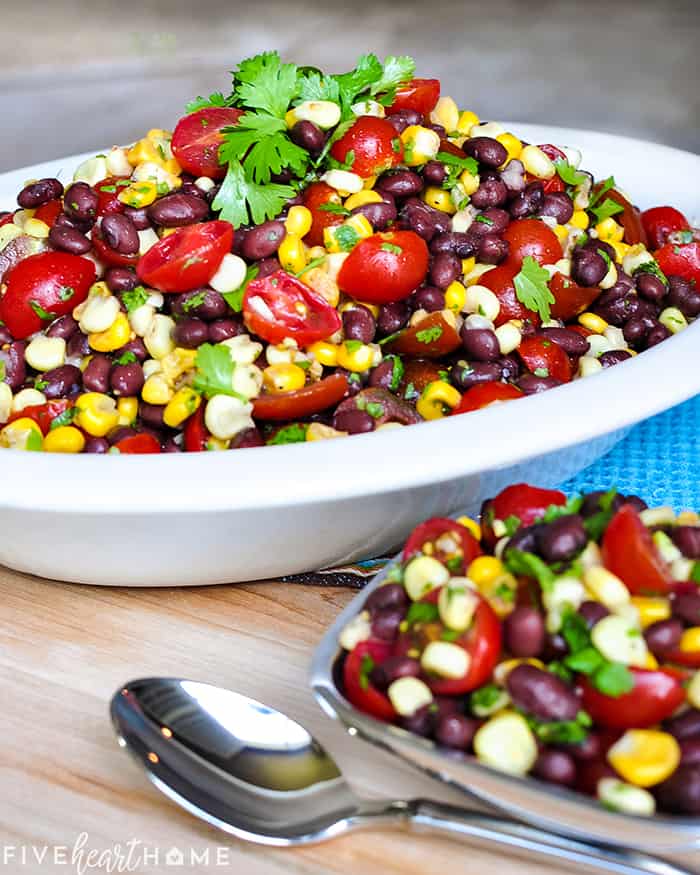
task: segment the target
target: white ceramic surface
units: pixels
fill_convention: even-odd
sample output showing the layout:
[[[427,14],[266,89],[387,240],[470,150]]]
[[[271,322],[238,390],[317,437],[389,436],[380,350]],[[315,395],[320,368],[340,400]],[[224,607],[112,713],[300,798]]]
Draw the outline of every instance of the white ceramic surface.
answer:
[[[572,475],[610,449],[633,424],[700,393],[700,323],[663,344],[604,373],[539,395],[470,414],[402,429],[312,444],[250,449],[240,452],[147,456],[65,456],[0,450],[0,562],[14,568],[55,579],[107,585],[160,586],[220,583],[273,577],[380,554],[396,546],[416,523],[429,516],[476,509],[483,498],[519,479],[550,486]],[[514,123],[511,128],[530,142],[552,142],[584,149],[584,166],[599,176],[612,174],[642,208],[668,202],[693,217],[700,213],[700,156],[657,145],[603,134]],[[58,174],[66,181],[83,156],[76,156],[0,175],[0,209],[10,208],[25,179]]]

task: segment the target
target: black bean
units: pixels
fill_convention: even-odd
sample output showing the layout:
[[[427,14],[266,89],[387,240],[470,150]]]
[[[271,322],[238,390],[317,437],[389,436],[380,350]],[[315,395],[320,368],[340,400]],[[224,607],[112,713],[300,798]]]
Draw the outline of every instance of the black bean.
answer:
[[[608,270],[608,266],[605,260],[599,253],[583,248],[579,248],[574,251],[572,258],[572,264],[571,271],[572,279],[580,285],[586,287],[596,286],[605,276]]]
[[[580,552],[587,543],[587,535],[583,525],[583,520],[577,513],[563,516],[543,525],[538,532],[538,544],[541,554],[546,561],[551,563],[556,562],[568,561]]]
[[[640,349],[643,345],[649,331],[649,327],[644,319],[638,317],[634,317],[627,322],[623,328],[623,335],[625,340],[630,347],[634,349]]]
[[[303,120],[296,123],[289,132],[290,139],[297,145],[314,155],[318,154],[322,150],[326,140],[326,136],[322,130],[312,122],[307,120]]]
[[[689,738],[680,742],[681,759],[680,762],[682,766],[687,766],[700,765],[700,738]]]
[[[377,323],[380,333],[386,336],[394,333],[402,329],[407,323],[411,314],[409,305],[406,300],[404,300],[381,305],[380,307],[377,319]]]
[[[700,626],[700,592],[684,592],[676,595],[672,602],[672,614],[690,626]]]
[[[353,215],[360,214],[364,216],[370,223],[375,231],[384,231],[397,218],[397,211],[395,205],[387,201],[381,202],[369,203],[357,207],[352,210]]]
[[[79,368],[74,365],[65,364],[44,373],[41,378],[47,383],[42,391],[48,400],[59,398],[71,397],[80,392],[82,384],[82,374]]]
[[[229,311],[227,303],[220,293],[212,289],[198,289],[173,296],[171,304],[173,314],[184,316],[195,316],[206,321],[210,321],[225,316]],[[190,303],[192,297],[196,299],[194,307]]]
[[[471,197],[471,204],[478,209],[485,209],[489,207],[498,207],[505,203],[508,197],[508,190],[505,184],[499,179],[486,179],[480,183],[479,187]]]
[[[35,209],[45,204],[50,201],[61,197],[64,189],[62,184],[57,178],[43,178],[24,187],[17,197],[17,201],[20,207],[27,209]]]
[[[89,251],[92,245],[90,240],[82,233],[76,229],[65,226],[60,226],[53,225],[50,230],[48,237],[49,242],[53,248],[76,255],[81,255]]]
[[[364,604],[364,608],[372,614],[376,611],[380,611],[390,608],[401,608],[405,611],[408,607],[409,603],[409,599],[403,586],[397,583],[388,583],[380,586],[371,593],[367,598]]]
[[[409,170],[401,170],[392,173],[384,174],[378,181],[375,187],[380,193],[386,192],[395,197],[410,197],[421,192],[423,188],[423,181],[417,173]]]
[[[284,222],[273,220],[257,226],[248,232],[242,246],[242,254],[246,259],[255,261],[273,256],[276,252],[286,233]]]
[[[487,234],[480,239],[479,243],[477,259],[480,263],[495,265],[500,263],[508,257],[509,251],[509,242],[493,234]]]
[[[458,713],[442,715],[436,722],[434,733],[436,741],[441,745],[448,748],[460,750],[465,750],[469,749],[480,724],[477,720],[470,718]]]
[[[401,109],[386,116],[387,120],[392,124],[399,134],[403,132],[407,127],[415,125],[421,125],[423,121],[423,116],[415,110],[409,109]]]
[[[648,647],[653,654],[658,657],[663,657],[663,655],[672,651],[677,650],[683,633],[683,626],[679,619],[669,619],[656,622],[647,627],[644,632],[644,636]]]
[[[518,387],[527,395],[539,393],[556,387],[562,385],[560,381],[552,377],[537,377],[532,374],[526,373],[521,376],[517,382]]]
[[[638,315],[640,308],[640,300],[635,292],[628,292],[623,296],[610,301],[607,297],[601,296],[593,310],[610,324],[619,327],[623,327],[626,322]]]
[[[593,760],[598,760],[601,755],[603,747],[601,737],[590,731],[584,740],[575,744],[567,744],[563,746],[577,761],[587,762]]]
[[[489,137],[477,136],[466,140],[463,146],[464,152],[469,156],[474,158],[481,163],[489,167],[498,167],[504,163],[508,156],[506,148],[499,142],[495,139]]]
[[[344,311],[342,315],[343,332],[346,339],[351,340],[357,340],[365,344],[371,343],[374,339],[376,331],[376,322],[371,312],[365,307],[361,305],[357,305],[351,309]]]
[[[601,620],[608,616],[610,612],[602,603],[591,600],[585,600],[579,607],[577,612],[584,620],[588,628],[591,629]]]
[[[524,189],[515,196],[510,203],[508,209],[511,217],[518,219],[533,215],[540,211],[544,203],[544,190],[541,182],[538,181],[527,184]]]
[[[677,769],[670,777],[655,788],[655,793],[660,806],[663,810],[675,813],[696,815],[700,813],[700,766],[685,766]]]
[[[85,233],[91,229],[94,223],[93,219],[85,220],[79,220],[75,218],[71,218],[65,213],[59,213],[53,223],[52,227],[56,228],[61,227],[70,228]]]
[[[499,363],[495,362],[477,362],[469,363],[461,361],[452,366],[450,373],[450,379],[461,391],[465,391],[472,387],[481,383],[494,382],[501,379],[502,369]]]
[[[124,365],[117,364],[113,366],[110,375],[110,386],[114,395],[119,396],[133,397],[139,394],[144,384],[144,376],[143,369],[140,363],[136,362],[132,362]]]
[[[651,274],[644,272],[640,272],[636,278],[636,288],[640,296],[654,303],[660,303],[667,293],[667,287],[659,278]]]
[[[483,328],[469,328],[466,323],[462,326],[461,333],[462,345],[469,359],[484,362],[496,362],[500,357],[500,347],[498,339],[494,331],[490,329]]]
[[[401,225],[413,231],[428,242],[435,236],[449,231],[451,226],[450,217],[445,213],[435,209],[415,198],[412,198],[404,204],[400,215]]]
[[[113,446],[118,443],[118,442],[127,438],[135,436],[137,433],[136,429],[129,426],[119,426],[109,432],[107,437],[110,444]]]
[[[422,737],[428,737],[433,734],[435,723],[435,716],[428,706],[424,706],[413,714],[407,717],[401,717],[398,722],[399,726],[409,732]]]
[[[79,330],[74,332],[68,340],[66,351],[68,357],[83,356],[89,355],[91,351],[89,344],[88,337]]]
[[[538,524],[525,527],[520,527],[510,538],[507,544],[507,548],[518,550],[525,552],[535,552],[537,545],[537,534],[540,527]]]
[[[185,194],[200,198],[206,201],[206,192],[201,189],[191,180],[185,180],[178,190],[178,194]]]
[[[83,372],[83,384],[86,390],[94,392],[107,393],[109,386],[109,378],[112,365],[112,362],[108,355],[101,354],[97,354],[93,356]]]
[[[259,430],[255,427],[251,427],[240,432],[232,439],[228,449],[240,449],[264,446],[265,443]]]
[[[174,437],[168,437],[162,445],[161,450],[164,453],[178,453],[183,452],[183,448]]]
[[[563,680],[551,673],[527,664],[520,664],[509,672],[506,682],[507,689],[515,706],[523,709],[526,713],[545,721],[567,721],[575,719],[581,707],[578,698]]]
[[[94,220],[99,202],[98,194],[85,182],[75,182],[66,190],[64,200],[64,212],[72,219],[76,219],[81,221]]]
[[[596,490],[585,494],[583,500],[580,510],[581,516],[586,517],[591,516],[601,510],[600,500],[606,493],[602,490]],[[611,506],[612,511],[616,512],[625,502],[624,496],[618,493],[614,496]]]
[[[184,317],[176,323],[173,334],[174,339],[178,346],[189,349],[195,349],[208,340],[209,336],[209,327],[207,323],[202,320],[195,317]]]
[[[662,324],[660,323],[651,328],[647,335],[646,342],[647,348],[650,348],[662,342],[671,336],[671,331]]]
[[[504,381],[511,381],[516,379],[522,371],[521,364],[517,357],[509,353],[508,355],[502,356],[498,363],[501,369],[501,376]]]
[[[588,351],[590,347],[589,341],[576,332],[565,328],[543,328],[539,333],[556,343],[559,346],[569,355],[573,357],[579,357],[585,355]]]
[[[676,716],[671,718],[664,725],[664,729],[679,741],[691,737],[700,737],[700,710],[691,708]]]
[[[147,425],[157,429],[164,427],[163,413],[165,409],[165,405],[155,405],[140,401],[139,404],[139,415],[142,421]]]
[[[700,526],[681,525],[673,528],[671,532],[671,538],[680,551],[688,558],[695,559],[700,559]]]
[[[433,254],[446,253],[451,253],[461,258],[467,258],[476,253],[478,242],[476,239],[465,232],[455,232],[450,231],[440,234],[432,239],[430,243],[430,250]]]
[[[534,657],[540,654],[544,645],[546,633],[543,616],[536,608],[526,605],[519,605],[507,617],[504,622],[504,632],[506,647],[514,657]]]
[[[340,431],[344,431],[350,434],[356,434],[370,432],[374,430],[375,426],[375,420],[370,414],[364,411],[356,409],[347,409],[335,415],[333,421],[333,427]]]
[[[25,341],[13,341],[5,348],[0,349],[0,359],[4,364],[4,372],[3,381],[8,384],[13,391],[17,391],[23,384],[26,378],[26,367],[24,355],[25,351],[27,345]]]
[[[71,314],[66,314],[53,321],[46,330],[47,336],[68,339],[78,330],[78,324]]]
[[[104,280],[111,292],[119,293],[133,290],[139,284],[139,280],[134,271],[124,267],[110,267],[105,273]]]
[[[279,261],[276,257],[270,257],[259,260],[256,265],[258,269],[257,278],[263,278],[272,274],[281,269],[281,265]]]
[[[403,677],[418,677],[421,672],[420,663],[415,659],[408,657],[394,656],[387,659],[379,665],[375,666],[370,675],[370,679],[373,685],[382,690],[386,689],[391,683]]]
[[[143,362],[149,355],[142,338],[136,337],[132,340],[128,341],[125,345],[115,352],[115,357],[119,357],[126,352],[130,352],[134,354],[139,361]]]
[[[424,180],[431,185],[436,186],[441,186],[447,176],[447,171],[445,166],[442,162],[435,160],[431,160],[425,164],[422,172]]]
[[[107,245],[116,252],[123,254],[134,254],[138,252],[140,244],[138,233],[132,221],[126,216],[122,214],[111,214],[103,217],[100,226],[100,233]]]
[[[123,214],[129,218],[133,223],[137,230],[145,230],[152,227],[148,214],[148,208],[144,207],[138,208],[126,207]]]
[[[184,226],[204,221],[209,213],[208,204],[199,196],[184,194],[178,192],[162,197],[149,206],[147,212],[151,222],[167,228]]]
[[[599,356],[599,360],[604,369],[620,363],[632,357],[630,352],[626,350],[609,350]]]
[[[564,192],[554,192],[545,194],[542,206],[539,210],[538,215],[543,216],[548,216],[554,218],[558,223],[563,225],[569,222],[573,214],[574,210],[573,203],[569,195]]]
[[[431,283],[441,289],[445,289],[455,280],[459,277],[462,271],[462,265],[459,257],[450,253],[440,253],[433,256],[429,271],[429,275]]]
[[[577,774],[576,764],[572,756],[563,750],[546,749],[540,752],[533,769],[534,774],[542,780],[547,782],[564,786],[570,786],[574,784]]]
[[[632,505],[635,510],[640,513],[648,507],[647,503],[642,499],[638,496],[630,494],[624,497],[624,503]]]
[[[510,221],[510,216],[505,210],[495,207],[490,207],[483,211],[472,224],[469,229],[470,235],[475,235],[481,237],[490,234],[500,235],[505,231]]]
[[[0,325],[0,346],[11,343],[13,339],[12,335],[5,325]]]
[[[434,286],[425,286],[418,289],[414,294],[410,300],[411,305],[416,309],[423,309],[429,312],[433,312],[441,310],[445,308],[445,295],[443,290]]]
[[[109,450],[109,443],[105,438],[99,437],[88,437],[86,440],[83,452],[90,454],[106,454]]]
[[[240,319],[230,318],[217,319],[209,323],[208,330],[209,341],[212,343],[219,343],[225,340],[239,335],[245,333],[245,330]]]
[[[391,391],[396,382],[397,357],[391,356],[385,358],[382,362],[370,371],[368,384],[373,387],[382,388]]]
[[[389,641],[395,640],[399,632],[399,627],[405,615],[405,610],[398,608],[387,608],[376,613],[372,618],[371,627],[372,636],[379,639]]]
[[[668,304],[679,309],[687,318],[694,318],[700,314],[700,291],[683,278],[676,276],[669,276],[669,285]]]

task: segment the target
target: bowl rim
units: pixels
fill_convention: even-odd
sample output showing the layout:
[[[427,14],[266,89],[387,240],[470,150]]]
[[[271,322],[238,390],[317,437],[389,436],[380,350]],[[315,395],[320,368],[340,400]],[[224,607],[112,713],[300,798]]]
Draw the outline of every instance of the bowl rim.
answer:
[[[342,651],[338,638],[345,625],[358,614],[368,595],[382,584],[397,561],[396,556],[347,605],[324,634],[313,654],[309,672],[309,683],[319,706],[332,718],[340,721],[349,732],[391,753],[429,776],[459,789],[472,799],[541,828],[590,841],[649,851],[687,850],[700,847],[700,818],[676,817],[658,814],[650,818],[608,811],[595,801],[574,790],[551,785],[529,776],[513,776],[480,763],[473,756],[449,757],[436,743],[393,725],[382,722],[356,709],[336,687],[333,668]]]
[[[344,500],[426,486],[517,464],[629,427],[700,393],[700,321],[654,348],[596,376],[518,400],[518,405],[504,404],[411,427],[306,444],[246,449],[245,453],[164,454],[157,456],[65,456],[4,450],[0,455],[3,484],[0,506],[71,513],[109,513],[133,506],[135,489],[139,496],[137,514],[247,510],[288,506],[292,494],[295,506]],[[601,149],[648,148],[691,163],[700,174],[700,156],[670,147],[614,135],[552,126],[520,124],[518,130],[533,137],[552,136]],[[49,162],[0,174],[0,190],[39,172],[49,172],[58,161]],[[70,500],[77,477],[102,481],[106,488],[82,490],[79,502]],[[57,160],[70,167],[90,153]],[[42,484],[40,489],[26,487],[29,481]]]

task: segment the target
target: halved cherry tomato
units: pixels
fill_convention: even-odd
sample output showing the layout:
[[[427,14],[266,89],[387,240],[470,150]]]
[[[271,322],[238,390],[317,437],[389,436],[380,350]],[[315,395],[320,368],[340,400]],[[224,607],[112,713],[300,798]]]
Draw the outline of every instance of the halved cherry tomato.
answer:
[[[206,450],[208,441],[211,436],[205,425],[204,419],[205,415],[205,405],[200,405],[196,411],[188,418],[184,428],[184,447],[186,452],[200,452]]]
[[[558,272],[553,275],[548,285],[555,299],[555,303],[551,307],[551,315],[555,318],[565,320],[571,319],[585,311],[589,306],[600,294],[600,290],[597,286],[587,287],[578,286],[572,279]]]
[[[623,505],[612,518],[604,534],[601,546],[603,559],[605,567],[621,579],[633,595],[656,594],[666,594],[672,587],[672,577],[666,564],[662,559],[650,534],[633,505]]]
[[[341,327],[341,319],[336,309],[328,304],[326,300],[297,278],[281,269],[270,275],[255,279],[248,284],[243,298],[243,313],[246,326],[254,333],[269,343],[279,344],[287,337],[294,339],[301,347],[329,337]]]
[[[654,253],[655,258],[663,272],[668,276],[679,276],[695,284],[700,290],[700,242],[694,241],[689,243],[679,245],[668,243]]]
[[[385,345],[386,351],[403,355],[430,358],[440,358],[458,349],[461,345],[461,339],[451,320],[452,314],[445,316],[444,311],[436,311],[427,315],[419,322],[401,331],[396,338]]]
[[[135,266],[139,261],[140,256],[138,252],[127,254],[121,253],[113,249],[106,243],[98,226],[95,226],[92,231],[91,239],[96,255],[101,261],[110,266]]]
[[[396,92],[395,99],[387,111],[388,115],[403,110],[413,110],[425,117],[433,110],[439,98],[441,86],[439,79],[414,78]]]
[[[0,317],[15,339],[23,339],[42,329],[49,320],[70,312],[87,298],[89,290],[96,277],[95,264],[88,259],[70,253],[49,251],[29,256],[16,264],[3,278],[8,287],[0,302]]]
[[[49,201],[37,208],[34,214],[34,218],[42,221],[50,227],[52,227],[56,219],[63,209],[62,199],[58,198]],[[0,225],[2,225],[3,221],[0,221]]]
[[[665,244],[670,233],[676,231],[690,230],[690,224],[684,215],[678,210],[670,206],[658,206],[647,210],[641,214],[641,220],[648,239],[649,246],[653,249],[659,249]]]
[[[113,445],[123,454],[146,454],[161,453],[160,442],[152,435],[147,433],[140,433],[122,439]]]
[[[482,515],[490,516],[489,510],[493,511],[494,519],[504,520],[510,517],[517,517],[523,526],[529,526],[542,516],[551,505],[564,506],[567,500],[566,495],[561,491],[536,487],[523,483],[519,483],[507,487],[490,500],[484,503]]]
[[[345,396],[349,388],[347,377],[344,373],[338,372],[314,383],[311,383],[296,391],[277,394],[262,395],[253,400],[253,417],[265,421],[282,421],[307,417],[326,409],[340,402]]]
[[[303,203],[312,213],[312,224],[309,232],[305,235],[304,240],[309,246],[324,245],[324,228],[341,224],[345,217],[342,211],[342,200],[337,191],[323,182],[312,182],[303,193]],[[336,206],[340,212],[332,211]]]
[[[670,673],[662,670],[650,670],[631,667],[629,670],[634,678],[634,686],[631,691],[616,697],[606,695],[595,689],[586,677],[580,678],[583,708],[592,718],[594,722],[611,729],[623,730],[634,728],[646,728],[654,725],[669,717],[685,700],[685,692],[681,682]]]
[[[541,265],[555,263],[563,257],[562,247],[554,232],[543,222],[538,219],[530,218],[524,218],[510,223],[502,236],[509,243],[508,263],[520,267],[525,257],[530,256]]]
[[[38,424],[44,436],[49,432],[52,421],[65,412],[68,408],[73,406],[71,401],[67,399],[53,399],[43,404],[27,406],[22,409],[11,414],[8,419],[8,423],[20,418],[28,417]]]
[[[146,285],[164,292],[184,292],[205,286],[218,269],[225,254],[231,250],[234,234],[232,225],[227,221],[216,220],[182,227],[153,245],[137,262],[137,276]]]
[[[423,553],[425,544],[429,544],[431,549],[430,555],[437,559],[445,564],[450,563],[448,567],[453,575],[464,575],[471,561],[482,553],[479,543],[466,528],[455,520],[448,518],[435,517],[428,520],[416,527],[409,537],[404,548],[402,556],[404,562],[419,554]],[[448,535],[450,543],[446,548],[443,536]],[[455,569],[452,564],[456,557],[459,561],[459,566]]]
[[[624,242],[631,245],[641,242],[647,246],[647,237],[641,219],[640,211],[629,202],[620,192],[615,189],[610,189],[605,193],[601,199],[601,204],[608,198],[623,207],[622,212],[614,216],[615,221],[622,225],[624,229]],[[599,183],[592,188],[594,196],[598,192],[602,183]]]
[[[411,398],[411,393],[407,394],[409,387],[413,387],[413,392],[417,395],[421,393],[426,386],[430,383],[441,379],[441,373],[445,372],[438,363],[425,359],[419,359],[407,358],[403,363],[404,369],[399,388],[399,396],[403,398],[407,397]]]
[[[389,697],[373,686],[368,676],[367,665],[379,665],[391,655],[391,645],[382,641],[369,640],[361,642],[347,655],[343,668],[343,690],[348,700],[361,711],[385,722],[392,722],[397,716]]]
[[[105,215],[121,213],[126,209],[126,204],[119,200],[118,195],[129,182],[129,177],[119,176],[112,176],[105,179],[95,185],[94,188],[98,195],[97,217],[101,217]]]
[[[541,324],[541,319],[538,313],[530,310],[518,299],[515,289],[514,279],[520,269],[519,265],[506,263],[483,274],[478,282],[493,291],[498,299],[500,307],[499,312],[495,320],[495,326],[499,327],[509,321],[519,319],[528,320],[537,327]]]
[[[518,354],[530,372],[537,376],[553,378],[563,383],[571,381],[572,371],[570,360],[560,345],[544,337],[538,336],[523,338],[517,350]]]
[[[543,189],[545,193],[552,193],[565,191],[566,185],[556,172],[553,177],[547,180],[540,180],[543,185]],[[566,160],[566,156],[564,152],[557,147],[551,144],[541,144],[537,147],[555,163],[560,160]]]
[[[339,288],[359,301],[380,304],[399,301],[409,296],[425,278],[428,268],[429,254],[426,242],[413,231],[401,230],[374,234],[359,242],[344,261],[338,276]]]
[[[700,651],[685,651],[677,650],[664,653],[664,662],[668,662],[683,666],[690,668],[700,668]]]
[[[226,172],[226,166],[219,163],[218,151],[224,138],[222,130],[229,126],[235,126],[244,111],[228,107],[206,107],[184,117],[178,121],[173,133],[171,144],[173,154],[182,168],[187,172],[197,177],[206,176],[215,179],[223,179]]]
[[[452,415],[467,413],[484,408],[492,404],[516,399],[523,396],[522,391],[512,384],[497,382],[490,382],[476,385],[466,391],[463,395],[459,404],[453,411]]]
[[[384,119],[371,116],[360,116],[342,137],[334,143],[330,151],[332,157],[353,172],[364,178],[379,174],[401,163],[403,156],[403,144],[394,126]]]

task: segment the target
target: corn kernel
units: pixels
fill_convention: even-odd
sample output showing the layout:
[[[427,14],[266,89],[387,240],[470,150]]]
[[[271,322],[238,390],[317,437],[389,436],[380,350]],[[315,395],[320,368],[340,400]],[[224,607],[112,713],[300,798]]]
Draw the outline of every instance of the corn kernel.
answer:
[[[311,442],[330,439],[347,436],[347,432],[337,430],[332,427],[319,422],[313,422],[309,424],[306,433],[306,441]]]
[[[174,321],[171,317],[156,313],[153,318],[143,339],[150,356],[155,359],[159,359],[163,358],[173,351],[175,347],[173,336],[173,332],[175,325]]]
[[[495,139],[499,142],[506,148],[507,156],[504,166],[511,160],[519,158],[523,150],[523,144],[514,134],[508,133],[499,134]]]
[[[338,124],[341,114],[340,106],[336,102],[328,100],[307,100],[288,111],[285,116],[285,122],[288,128],[291,128],[300,121],[309,121],[323,130],[327,130]]]
[[[586,377],[591,376],[602,371],[603,367],[600,361],[596,357],[589,355],[584,355],[579,359],[578,372],[578,377]]]
[[[503,574],[505,570],[503,564],[499,559],[489,556],[479,556],[471,562],[467,571],[467,575],[479,588],[490,583],[497,577]]]
[[[378,179],[378,175],[371,175],[371,176],[363,178],[363,190],[372,190],[375,186]]]
[[[597,787],[597,798],[609,809],[627,814],[638,816],[651,816],[655,813],[656,805],[654,796],[646,790],[611,777],[600,778]]]
[[[174,391],[161,373],[156,373],[147,377],[141,392],[141,397],[146,403],[158,405],[162,405],[167,404],[174,395]]]
[[[358,341],[351,340],[344,342],[337,347],[337,362],[339,366],[354,372],[362,372],[367,370],[373,366],[375,358],[375,352],[371,345],[363,344]]]
[[[565,225],[557,224],[552,229],[555,235],[560,242],[560,243],[564,243],[568,237],[568,230]]]
[[[475,174],[465,169],[460,175],[459,180],[465,195],[470,196],[474,194],[478,189],[480,185],[480,178],[479,174]]]
[[[327,170],[321,177],[321,180],[331,187],[335,189],[344,197],[362,191],[363,187],[363,180],[359,175],[349,171],[337,169]]]
[[[575,210],[569,222],[573,226],[581,230],[586,230],[589,225],[589,218],[587,213],[583,210]]]
[[[484,317],[494,323],[500,312],[500,303],[498,297],[491,290],[484,286],[475,283],[470,286],[466,292],[465,307],[466,312]]]
[[[345,209],[352,211],[358,207],[374,203],[379,203],[383,202],[383,199],[379,193],[372,190],[364,189],[362,191],[352,195],[345,200],[344,205]]]
[[[686,686],[686,693],[688,702],[693,708],[700,709],[700,671],[696,671]]]
[[[578,317],[578,321],[582,326],[595,333],[602,335],[609,326],[605,320],[599,316],[591,312],[584,312]]]
[[[532,731],[523,717],[515,712],[503,711],[490,719],[481,726],[474,737],[474,750],[478,760],[492,767],[511,774],[526,775],[534,765],[538,755],[538,746]]]
[[[167,404],[163,413],[163,420],[166,425],[173,428],[180,426],[186,420],[198,409],[201,403],[201,396],[195,390],[188,386],[182,386],[173,396]]]
[[[465,276],[471,273],[474,269],[476,265],[476,260],[474,256],[462,259],[462,274]]]
[[[694,511],[686,510],[682,510],[678,515],[675,522],[679,525],[688,525],[695,526],[700,525],[700,515]]]
[[[64,364],[66,351],[66,339],[40,335],[31,340],[25,350],[24,356],[27,363],[36,370],[43,371],[51,370]]]
[[[143,138],[135,143],[126,153],[126,157],[129,164],[134,168],[142,162],[151,161],[157,163],[161,163],[164,155],[160,154],[153,142],[147,138]]]
[[[306,266],[307,262],[305,248],[300,236],[293,234],[287,233],[278,248],[278,258],[283,269],[293,273],[298,273]]]
[[[44,440],[43,445],[45,452],[64,453],[81,453],[85,445],[85,439],[81,431],[73,426],[61,426],[49,431]]]
[[[471,128],[480,123],[480,120],[477,114],[469,110],[464,110],[459,115],[455,129],[459,133],[467,136],[470,134]]]
[[[622,261],[632,247],[624,242],[618,241],[610,241],[608,245],[611,245],[615,252],[617,261],[622,262]]]
[[[281,364],[271,365],[265,368],[263,372],[263,382],[269,392],[277,394],[299,390],[305,385],[306,379],[305,371],[297,365],[290,363],[288,364]]]
[[[351,651],[360,643],[371,638],[371,632],[370,615],[368,611],[363,611],[351,619],[344,627],[339,636],[339,645],[346,650]]]
[[[611,661],[638,667],[645,667],[648,651],[645,640],[639,629],[624,617],[612,614],[605,617],[593,626],[591,633],[592,642],[604,657]]]
[[[432,556],[421,555],[410,560],[406,566],[404,574],[404,586],[409,597],[413,600],[419,600],[428,592],[450,582],[450,573],[444,565]]]
[[[293,205],[290,209],[284,223],[287,233],[302,238],[308,233],[311,227],[313,219],[311,211],[307,208],[301,205]]]
[[[7,448],[31,451],[41,451],[43,447],[43,436],[40,428],[34,420],[28,417],[21,417],[6,425],[0,432],[0,446]]]
[[[456,212],[456,207],[449,192],[443,189],[429,185],[422,194],[422,199],[425,203],[434,208],[451,215]]]
[[[205,425],[215,438],[222,440],[229,440],[241,431],[253,426],[252,413],[252,404],[244,402],[237,398],[229,395],[214,395],[207,403],[205,411]]]
[[[599,239],[605,242],[622,241],[624,234],[624,229],[611,217],[609,217],[596,224],[595,229]]]
[[[448,133],[456,131],[460,120],[460,112],[454,99],[448,96],[444,96],[439,98],[436,105],[430,114],[430,119],[433,124],[438,124],[445,128]]]
[[[241,257],[232,253],[226,253],[223,257],[220,264],[215,273],[211,278],[208,283],[212,288],[221,293],[229,292],[237,290],[243,283],[245,279],[247,271],[247,264]]]
[[[299,279],[315,291],[332,307],[336,307],[339,301],[340,295],[340,291],[336,281],[321,267],[317,267],[305,271]]]
[[[136,418],[138,413],[138,399],[135,397],[120,397],[117,402],[117,409],[119,416],[118,424],[121,426],[128,426],[132,425]]]
[[[671,618],[671,609],[669,600],[661,597],[649,597],[635,596],[631,598],[631,603],[637,610],[642,628],[646,628],[654,623]]]
[[[107,161],[104,156],[95,156],[94,158],[88,159],[80,164],[76,169],[73,176],[73,182],[84,181],[89,185],[93,186],[104,179],[108,176]]]
[[[108,352],[116,350],[125,345],[129,340],[131,336],[131,327],[128,319],[125,313],[120,312],[113,323],[107,330],[97,333],[93,333],[88,336],[88,341],[91,348],[99,352]]]
[[[44,393],[34,388],[26,388],[18,392],[11,400],[11,411],[15,413],[20,411],[28,407],[40,405],[46,403],[47,399]]]
[[[418,678],[405,676],[392,682],[387,690],[387,694],[395,710],[399,715],[407,717],[412,715],[418,710],[432,702],[433,696],[427,684]]]
[[[658,318],[660,323],[666,327],[673,335],[688,327],[688,321],[682,312],[677,307],[666,307],[660,314]]]
[[[442,418],[458,405],[461,399],[461,395],[458,390],[445,381],[438,380],[427,384],[416,404],[416,411],[426,420],[430,420]]]
[[[679,647],[680,651],[686,653],[695,653],[700,652],[700,627],[692,627],[685,630],[682,635]]]
[[[626,586],[618,577],[603,566],[595,566],[584,571],[583,576],[584,585],[596,601],[601,603],[612,612],[625,605],[630,603],[630,593]]]
[[[434,131],[419,125],[411,125],[405,129],[400,136],[404,147],[404,164],[408,166],[417,166],[435,158],[440,148],[440,136]]]
[[[482,536],[481,528],[478,522],[471,518],[465,515],[464,515],[457,518],[457,522],[465,527],[473,536],[478,541],[480,541]]]
[[[24,229],[25,234],[26,234],[37,239],[44,239],[48,238],[50,229],[48,225],[41,220],[34,218],[30,218],[25,222]]]
[[[608,749],[607,760],[622,778],[633,785],[646,788],[662,782],[674,772],[680,763],[681,752],[677,741],[670,733],[648,729],[630,729]]]
[[[134,183],[123,188],[117,196],[120,201],[128,206],[135,208],[141,208],[152,204],[156,199],[158,195],[157,185],[153,182],[147,181]]]
[[[532,145],[527,145],[522,149],[519,159],[522,163],[526,171],[539,179],[550,180],[556,175],[556,168],[553,162],[538,146]]]
[[[336,367],[338,360],[338,346],[326,341],[318,341],[307,348],[307,351],[313,355],[316,360],[326,367]]]
[[[445,306],[449,309],[458,313],[462,311],[466,304],[466,298],[467,296],[465,287],[458,280],[454,280],[445,291]]]
[[[119,416],[115,401],[107,395],[95,392],[90,392],[82,395],[77,399],[76,406],[78,413],[76,419],[78,426],[92,436],[102,437],[118,424]]]
[[[479,598],[470,585],[471,581],[465,578],[463,583],[459,578],[452,578],[449,583],[440,590],[438,601],[438,606],[440,618],[446,627],[455,631],[463,632],[469,627],[475,612],[479,604]]]
[[[464,648],[457,644],[445,641],[432,641],[424,648],[420,662],[422,669],[426,672],[440,677],[454,680],[464,678],[468,673],[470,665],[470,656]]]
[[[171,352],[155,363],[160,365],[159,369],[169,384],[174,385],[181,375],[194,368],[197,354],[196,350],[177,347]],[[144,362],[144,374],[146,370]]]
[[[0,423],[5,423],[11,414],[13,407],[13,396],[12,391],[7,383],[3,382],[0,382]]]
[[[14,239],[22,235],[23,231],[18,225],[13,222],[0,226],[0,252]]]

